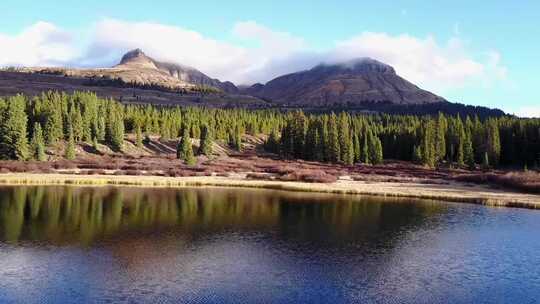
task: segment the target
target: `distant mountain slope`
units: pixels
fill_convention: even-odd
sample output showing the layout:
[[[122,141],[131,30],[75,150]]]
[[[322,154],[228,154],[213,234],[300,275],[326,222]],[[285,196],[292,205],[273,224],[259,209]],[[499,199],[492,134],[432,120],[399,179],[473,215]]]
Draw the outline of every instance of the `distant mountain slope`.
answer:
[[[114,68],[121,68],[132,67],[136,69],[151,69],[161,71],[183,83],[186,83],[199,86],[207,86],[217,88],[228,93],[237,93],[238,91],[237,87],[232,82],[222,82],[217,79],[213,79],[196,69],[185,65],[157,61],[145,55],[143,51],[139,49],[135,49],[125,54],[122,58],[119,65]]]
[[[235,85],[229,82],[222,82],[216,79],[211,78],[196,69],[178,64],[167,63],[158,61],[148,56],[141,49],[136,49],[126,53],[121,59],[119,64],[113,67],[107,68],[78,69],[57,67],[49,68],[38,67],[22,68],[21,71],[26,72],[45,74],[62,75],[79,78],[120,80],[126,83],[135,83],[139,85],[152,85],[172,89],[184,89],[188,90],[203,87],[211,87],[227,93],[239,93]]]
[[[320,107],[330,106],[355,105],[366,103],[376,103],[381,102],[401,105],[422,104],[429,104],[447,101],[445,99],[420,88],[399,76],[391,66],[369,58],[362,58],[341,64],[330,65],[322,64],[309,70],[285,75],[272,80],[265,85],[257,84],[243,90],[244,93],[259,97],[282,105]]]
[[[71,93],[77,91],[89,91],[94,92],[99,96],[105,98],[113,98],[124,103],[150,104],[169,105],[192,106],[218,107],[269,108],[269,104],[255,97],[245,95],[225,93],[205,93],[196,91],[192,92],[180,93],[158,89],[108,85],[97,85],[93,82],[81,77],[66,77],[62,75],[56,75],[37,73],[24,73],[18,72],[0,71],[0,97],[6,96],[10,96],[22,93],[28,96],[34,96],[50,90]]]

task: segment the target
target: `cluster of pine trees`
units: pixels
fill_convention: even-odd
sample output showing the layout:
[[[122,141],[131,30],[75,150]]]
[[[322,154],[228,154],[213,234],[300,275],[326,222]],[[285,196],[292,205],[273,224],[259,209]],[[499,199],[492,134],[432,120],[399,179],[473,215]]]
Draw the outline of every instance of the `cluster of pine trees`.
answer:
[[[352,116],[344,112],[338,114],[330,114],[306,116],[303,112],[299,111],[289,116],[281,130],[281,137],[278,141],[276,133],[271,133],[267,146],[269,150],[280,153],[285,157],[290,157],[318,161],[351,164],[359,162],[371,164],[380,164],[383,160],[383,147],[371,124],[367,123],[366,116]]]
[[[50,92],[30,99],[22,95],[18,95],[4,99],[0,99],[0,152],[1,157],[6,159],[29,160],[27,159],[46,160],[45,147],[55,145],[60,142],[66,143],[65,157],[71,159],[75,157],[75,143],[83,141],[91,143],[100,141],[106,142],[114,149],[120,150],[124,141],[124,107],[117,102],[107,99],[98,99],[95,95],[87,93],[75,93],[71,95],[54,92]]]
[[[280,132],[271,132],[266,148],[285,157],[330,162],[379,164],[384,159],[412,161],[431,167],[436,167],[443,163],[464,167],[474,168],[479,165],[486,167],[532,167],[537,168],[540,164],[540,119],[524,119],[508,116],[487,118],[482,120],[476,116],[472,117],[449,116],[441,113],[437,116],[393,115],[384,114],[374,115],[353,115],[343,112],[336,114],[307,115],[300,111],[287,114]]]
[[[201,154],[211,155],[212,140],[220,140],[230,144],[233,149],[240,150],[242,135],[246,133],[253,134],[268,134],[272,128],[279,126],[283,117],[277,111],[251,111],[240,109],[232,110],[197,108],[163,107],[147,105],[124,105],[111,99],[98,98],[94,93],[78,92],[71,94],[56,92],[48,92],[32,98],[20,95],[0,99],[0,157],[4,159],[25,160],[47,160],[46,147],[56,147],[60,144],[64,145],[64,156],[69,159],[75,158],[77,143],[85,142],[97,147],[98,143],[105,144],[117,151],[122,151],[126,133],[135,134],[137,146],[142,147],[150,135],[158,135],[164,140],[176,139],[181,136],[190,144],[192,138],[201,139]]]
[[[507,166],[537,168],[540,162],[540,119],[524,119],[508,116],[481,119],[476,116],[454,116],[441,114],[433,116],[375,114],[350,114],[345,112],[325,114],[306,114],[301,111],[287,112],[268,110],[189,108],[142,105],[124,105],[114,100],[98,98],[94,93],[77,92],[72,94],[48,92],[32,98],[21,95],[0,99],[0,156],[5,159],[32,160],[47,160],[46,149],[62,144],[65,158],[71,159],[76,157],[76,143],[85,142],[97,147],[98,143],[109,145],[113,150],[122,151],[126,133],[135,134],[136,145],[142,147],[151,135],[158,135],[164,140],[179,140],[177,156],[189,163],[193,163],[195,154],[212,155],[212,142],[217,141],[228,144],[234,149],[241,150],[243,134],[269,136],[264,148],[284,157],[347,164],[360,163],[377,164],[386,159],[414,161],[433,168],[443,163],[472,168],[480,165],[488,167]],[[192,139],[200,139],[199,151],[192,151]]]

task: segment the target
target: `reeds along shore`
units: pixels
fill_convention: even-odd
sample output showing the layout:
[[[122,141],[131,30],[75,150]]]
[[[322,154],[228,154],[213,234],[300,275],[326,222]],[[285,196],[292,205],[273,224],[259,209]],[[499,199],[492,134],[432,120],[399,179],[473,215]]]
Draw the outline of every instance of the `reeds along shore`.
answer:
[[[514,207],[534,209],[540,209],[540,196],[536,195],[508,192],[480,186],[468,186],[457,183],[443,185],[404,183],[392,183],[380,182],[370,183],[354,181],[340,181],[333,183],[314,183],[252,180],[237,178],[215,177],[170,177],[148,176],[102,176],[57,174],[23,174],[6,174],[0,176],[0,184],[5,185],[62,185],[85,186],[125,186],[148,187],[198,187],[202,186],[213,187],[235,187],[260,188],[278,190],[341,194],[370,195],[392,197],[403,197],[427,199],[494,206]]]

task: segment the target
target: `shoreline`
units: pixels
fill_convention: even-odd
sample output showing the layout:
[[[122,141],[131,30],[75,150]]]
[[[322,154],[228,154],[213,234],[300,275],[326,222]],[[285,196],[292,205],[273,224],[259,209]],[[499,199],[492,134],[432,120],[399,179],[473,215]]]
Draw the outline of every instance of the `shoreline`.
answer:
[[[84,186],[119,186],[142,187],[178,188],[195,187],[223,187],[256,188],[290,191],[361,195],[441,200],[443,201],[503,207],[514,207],[532,209],[540,209],[540,195],[521,193],[495,189],[480,185],[472,185],[454,182],[443,184],[409,183],[391,182],[372,182],[339,180],[333,183],[317,183],[253,180],[240,177],[225,177],[211,176],[189,177],[140,176],[118,175],[87,175],[65,174],[19,173],[0,174],[0,185],[10,186],[25,185],[61,185]]]

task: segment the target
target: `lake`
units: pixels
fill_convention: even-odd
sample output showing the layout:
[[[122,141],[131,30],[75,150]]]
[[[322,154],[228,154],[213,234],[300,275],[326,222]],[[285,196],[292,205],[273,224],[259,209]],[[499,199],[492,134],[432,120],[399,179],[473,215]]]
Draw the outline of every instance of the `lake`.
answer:
[[[39,187],[0,187],[0,303],[357,303],[534,303],[540,300],[540,211],[416,200],[242,189],[208,188],[178,189],[47,186]]]

